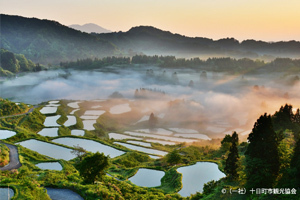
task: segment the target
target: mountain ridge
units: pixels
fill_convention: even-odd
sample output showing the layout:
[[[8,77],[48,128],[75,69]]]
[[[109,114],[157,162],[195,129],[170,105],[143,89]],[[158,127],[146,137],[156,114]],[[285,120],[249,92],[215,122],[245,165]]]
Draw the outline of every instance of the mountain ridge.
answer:
[[[113,31],[104,28],[96,24],[92,23],[88,23],[86,24],[81,25],[77,24],[74,24],[67,26],[76,30],[77,30],[88,33],[108,33]]]
[[[130,49],[152,55],[153,54],[158,54],[169,55],[169,54],[181,56],[182,55],[187,55],[191,53],[195,56],[202,54],[210,54],[221,55],[240,58],[242,57],[257,58],[263,55],[267,55],[271,54],[275,57],[283,57],[291,55],[294,57],[300,54],[300,41],[286,41],[272,42],[258,41],[251,39],[240,42],[234,38],[223,38],[218,40],[202,37],[189,37],[182,35],[161,30],[152,26],[137,26],[132,28],[126,32],[118,32],[97,34],[99,38],[112,42],[120,48],[129,51]],[[156,52],[150,50],[156,48]]]
[[[282,57],[299,58],[300,54],[300,41],[276,42],[268,42],[252,40],[251,39],[240,42],[233,38],[226,38],[215,40],[203,37],[189,37],[156,28],[152,26],[136,26],[125,32],[97,33],[88,34],[63,25],[58,22],[51,20],[8,15],[1,14],[1,47],[18,54],[23,54],[34,62],[43,64],[56,63],[86,58],[113,56],[133,56],[138,54],[157,55],[172,55],[178,57],[188,57],[186,58],[198,57],[205,59],[211,57],[223,57],[261,59],[267,58],[271,60],[277,57]]]
[[[19,16],[15,16],[0,14],[1,26],[1,42],[0,47],[18,54],[23,54],[34,62],[39,62],[44,64],[53,63],[58,63],[62,61],[66,61],[89,57],[102,57],[114,54],[117,50],[116,46],[108,42],[95,37],[87,33],[82,33],[81,31],[75,30],[63,25],[58,22],[50,20],[43,20],[36,18],[28,18]]]

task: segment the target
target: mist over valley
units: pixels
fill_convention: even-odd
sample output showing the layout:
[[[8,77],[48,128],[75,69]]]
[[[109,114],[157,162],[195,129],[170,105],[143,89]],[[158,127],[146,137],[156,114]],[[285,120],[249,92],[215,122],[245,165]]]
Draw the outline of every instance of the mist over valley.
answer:
[[[157,116],[163,113],[164,117],[158,121],[168,127],[178,127],[195,129],[211,138],[222,138],[224,133],[229,134],[236,130],[244,138],[249,134],[256,119],[264,112],[272,113],[282,105],[286,103],[299,107],[299,80],[290,85],[289,80],[296,75],[287,75],[283,73],[263,74],[246,74],[234,75],[226,73],[177,68],[178,69],[166,69],[154,66],[134,66],[123,68],[111,66],[102,69],[85,71],[72,69],[64,70],[58,69],[25,74],[19,77],[2,82],[0,86],[1,97],[10,99],[16,102],[23,102],[31,104],[36,104],[58,99],[88,101],[102,99],[120,100],[129,103],[130,107],[138,112],[130,122],[128,126],[137,121],[145,115],[149,116],[152,112]]]

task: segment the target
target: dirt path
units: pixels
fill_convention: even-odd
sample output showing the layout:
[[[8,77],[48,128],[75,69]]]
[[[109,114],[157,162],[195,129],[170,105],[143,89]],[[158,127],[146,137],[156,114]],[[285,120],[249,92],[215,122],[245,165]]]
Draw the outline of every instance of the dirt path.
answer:
[[[17,169],[22,166],[22,165],[19,160],[19,156],[17,147],[14,145],[9,144],[1,142],[4,144],[8,147],[10,151],[9,153],[9,157],[10,161],[9,164],[3,167],[0,167],[0,170],[5,171],[3,170],[8,170]]]
[[[9,144],[2,142],[0,142],[6,145],[9,149],[10,150],[9,154],[9,158],[10,160],[9,164],[3,167],[0,167],[0,170],[5,171],[3,170],[8,170],[17,169],[22,166],[22,165],[19,160],[19,156],[17,147],[14,145]],[[5,116],[0,117],[0,119],[12,117],[25,115],[29,113],[33,112],[33,110],[37,107],[32,107],[34,108],[31,108],[26,112],[21,114],[17,114],[13,115]]]

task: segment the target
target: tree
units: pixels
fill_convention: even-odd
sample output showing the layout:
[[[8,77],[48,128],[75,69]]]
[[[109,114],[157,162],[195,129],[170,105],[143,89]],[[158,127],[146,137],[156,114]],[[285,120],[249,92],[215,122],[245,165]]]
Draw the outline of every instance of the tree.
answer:
[[[238,135],[235,131],[232,135],[231,140],[230,152],[226,160],[225,169],[224,169],[227,174],[228,174],[230,179],[234,179],[238,178],[238,176],[237,172],[239,156],[237,147],[238,141]]]
[[[299,124],[300,124],[300,112],[299,108],[298,108],[293,118],[293,122]]]
[[[73,147],[75,148],[70,152],[73,154],[77,156],[80,160],[80,163],[82,161],[82,157],[86,154],[86,150],[78,145],[74,145]]]
[[[280,166],[277,145],[278,147],[278,141],[277,136],[273,128],[271,117],[272,116],[265,114],[261,116],[254,125],[254,127],[248,138],[249,144],[247,149],[245,153],[246,159],[246,174],[247,180],[246,187],[251,188],[268,188],[272,187],[278,175]]]
[[[286,104],[285,106],[281,106],[280,110],[275,113],[273,117],[273,122],[274,128],[275,130],[279,130],[283,128],[283,127],[286,128],[292,129],[293,128],[292,121],[294,119],[294,115],[292,109],[292,105],[290,105]]]
[[[173,151],[169,153],[168,153],[166,157],[167,157],[167,162],[172,165],[180,163],[182,159],[180,154],[179,154],[177,150],[175,150]]]
[[[187,85],[192,88],[194,87],[194,83],[193,80],[190,80],[189,84]]]
[[[16,58],[19,62],[20,67],[20,71],[28,71],[30,70],[29,66],[29,62],[28,61],[25,57],[25,56],[21,54],[19,54],[15,55]]]
[[[155,128],[155,127],[157,123],[157,119],[152,112],[149,117],[149,122],[148,120],[149,124],[149,127],[150,129]]]
[[[221,151],[226,152],[229,150],[230,150],[230,148],[232,140],[231,136],[228,134],[227,133],[221,142]]]
[[[19,71],[20,66],[19,65],[18,61],[13,53],[5,50],[1,50],[1,60],[0,58],[1,63],[1,67],[6,70],[10,70],[9,71],[14,73]]]
[[[140,98],[139,90],[137,89],[136,89],[134,94],[134,98]]]
[[[200,75],[200,80],[206,80],[207,79],[207,75],[206,71],[202,71]]]
[[[291,170],[291,182],[293,183],[293,187],[300,187],[300,139],[298,139],[296,145],[294,149],[294,153],[292,158],[290,166]]]
[[[102,153],[96,152],[96,153],[85,157],[77,166],[81,176],[83,177],[85,182],[88,183],[94,183],[94,181],[100,178],[104,174],[104,170],[109,166],[108,158],[110,158],[106,156]]]

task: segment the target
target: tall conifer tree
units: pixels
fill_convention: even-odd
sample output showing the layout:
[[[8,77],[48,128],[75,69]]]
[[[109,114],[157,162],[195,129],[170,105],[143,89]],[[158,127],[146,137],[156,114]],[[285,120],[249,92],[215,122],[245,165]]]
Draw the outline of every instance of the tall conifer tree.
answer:
[[[278,141],[277,136],[273,128],[271,117],[272,116],[265,114],[258,119],[253,128],[251,133],[248,138],[249,143],[246,153],[245,151],[246,159],[247,188],[271,188],[273,185],[278,175],[280,165],[279,161],[278,148]]]
[[[238,134],[235,132],[234,132],[231,137],[231,141],[230,152],[228,155],[228,157],[226,160],[225,171],[229,176],[230,179],[237,179],[238,177],[237,171],[238,165],[239,156],[237,147],[238,143]]]

